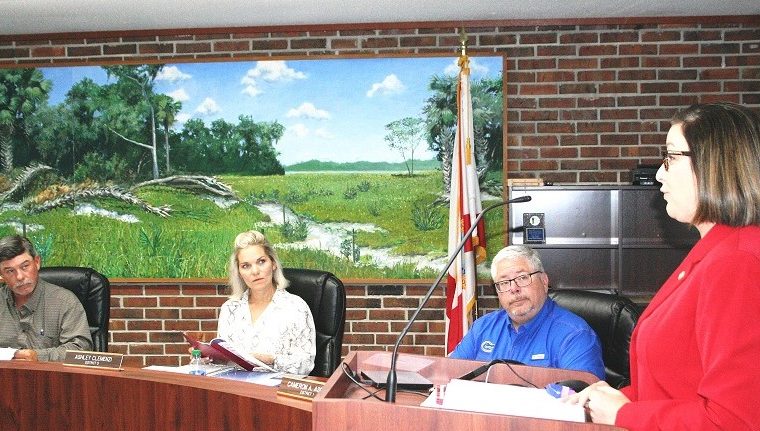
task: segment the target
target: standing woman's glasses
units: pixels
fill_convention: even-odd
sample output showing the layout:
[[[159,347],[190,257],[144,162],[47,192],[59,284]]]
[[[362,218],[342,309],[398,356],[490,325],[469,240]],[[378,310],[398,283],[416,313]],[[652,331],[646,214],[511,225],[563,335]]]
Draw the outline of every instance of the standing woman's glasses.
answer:
[[[693,152],[689,151],[669,151],[671,150],[663,152],[663,165],[666,171],[668,171],[670,166],[669,166],[672,160],[673,156],[691,156]]]

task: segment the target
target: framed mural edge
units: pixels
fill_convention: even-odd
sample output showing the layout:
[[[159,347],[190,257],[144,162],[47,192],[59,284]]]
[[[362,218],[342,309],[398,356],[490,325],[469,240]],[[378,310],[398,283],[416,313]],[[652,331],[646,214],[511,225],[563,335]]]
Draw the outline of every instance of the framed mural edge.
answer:
[[[349,55],[301,58],[246,56],[233,58],[169,59],[165,62],[111,61],[68,65],[26,64],[0,69],[0,84],[7,89],[0,101],[0,235],[21,233],[32,239],[45,265],[91,266],[116,282],[224,282],[236,233],[255,228],[269,237],[285,266],[324,269],[353,282],[431,281],[445,264],[448,229],[446,154],[455,130],[457,56],[434,53],[422,55]],[[472,95],[475,108],[475,146],[484,202],[501,199],[506,168],[503,144],[505,133],[503,55],[470,55]],[[486,218],[490,254],[507,242],[505,212],[495,211]]]

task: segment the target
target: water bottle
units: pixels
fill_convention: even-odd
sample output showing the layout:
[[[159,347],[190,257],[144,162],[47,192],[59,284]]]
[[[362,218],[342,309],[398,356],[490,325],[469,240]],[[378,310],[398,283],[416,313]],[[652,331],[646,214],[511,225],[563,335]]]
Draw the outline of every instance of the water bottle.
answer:
[[[192,352],[192,357],[190,363],[190,369],[189,374],[193,375],[197,375],[206,376],[206,371],[204,365],[201,359],[201,351],[198,349],[194,349]]]

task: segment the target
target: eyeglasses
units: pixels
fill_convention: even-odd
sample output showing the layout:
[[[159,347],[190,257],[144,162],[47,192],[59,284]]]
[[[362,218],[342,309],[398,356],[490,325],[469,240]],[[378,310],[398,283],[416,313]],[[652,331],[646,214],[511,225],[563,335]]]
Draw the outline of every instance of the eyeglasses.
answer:
[[[527,287],[531,284],[532,280],[531,276],[540,273],[544,271],[535,271],[528,274],[524,274],[514,278],[493,283],[497,292],[500,293],[508,292],[511,288],[512,281],[516,286],[522,288]]]
[[[691,156],[693,152],[689,151],[673,151],[669,150],[664,152],[663,153],[663,165],[666,171],[668,171],[671,160],[673,156]]]

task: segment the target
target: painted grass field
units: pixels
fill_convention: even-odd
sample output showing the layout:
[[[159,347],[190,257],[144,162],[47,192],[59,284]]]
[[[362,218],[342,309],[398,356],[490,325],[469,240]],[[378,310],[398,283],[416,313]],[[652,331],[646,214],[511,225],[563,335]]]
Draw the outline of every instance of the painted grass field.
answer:
[[[17,233],[13,221],[21,221],[43,257],[43,265],[79,265],[92,267],[112,278],[225,278],[231,243],[237,233],[250,229],[262,230],[275,245],[285,266],[328,270],[343,278],[431,279],[439,272],[432,267],[417,268],[417,264],[376,262],[364,253],[352,251],[363,248],[384,249],[392,256],[424,255],[432,259],[446,257],[448,203],[432,205],[440,196],[442,188],[441,175],[439,171],[426,171],[412,177],[388,173],[303,173],[266,177],[220,176],[220,180],[231,186],[239,198],[236,202],[216,202],[209,197],[163,186],[148,187],[137,190],[136,195],[153,205],[171,205],[171,217],[162,218],[118,201],[103,199],[29,216],[18,209],[4,208],[0,216],[0,235]],[[320,250],[294,248],[316,224],[338,228],[336,235],[351,238],[343,242],[344,254]],[[492,256],[504,243],[503,209],[496,209],[487,215],[488,256]],[[255,206],[266,203],[285,207],[297,217],[284,226],[279,216],[273,220]],[[339,229],[348,222],[374,226],[374,231]],[[109,212],[104,215],[83,214],[82,204],[88,204]],[[116,216],[132,215],[135,222],[117,221]]]

